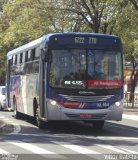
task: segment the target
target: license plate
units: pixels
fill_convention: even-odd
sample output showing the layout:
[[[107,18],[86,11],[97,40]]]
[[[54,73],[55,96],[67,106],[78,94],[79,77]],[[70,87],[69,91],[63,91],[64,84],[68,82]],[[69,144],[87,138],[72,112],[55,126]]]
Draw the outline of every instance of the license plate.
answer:
[[[91,114],[80,114],[80,118],[91,118],[95,116]]]

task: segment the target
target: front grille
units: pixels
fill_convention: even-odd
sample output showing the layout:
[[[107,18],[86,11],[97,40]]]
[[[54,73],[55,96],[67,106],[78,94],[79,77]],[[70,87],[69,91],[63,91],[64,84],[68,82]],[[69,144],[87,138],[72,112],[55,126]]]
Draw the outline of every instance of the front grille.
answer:
[[[103,102],[107,100],[108,99],[112,98],[114,95],[100,96],[73,96],[60,94],[60,96],[61,96],[66,99],[70,101],[85,102],[85,103],[94,102]]]
[[[81,114],[72,114],[66,113],[67,116],[72,119],[79,120],[85,119],[86,121],[86,119],[89,120],[87,119],[92,120],[101,120],[105,119],[105,118],[107,114],[88,114],[92,116],[87,118],[87,117],[84,118],[79,115]],[[87,114],[86,113],[86,115],[87,115]]]

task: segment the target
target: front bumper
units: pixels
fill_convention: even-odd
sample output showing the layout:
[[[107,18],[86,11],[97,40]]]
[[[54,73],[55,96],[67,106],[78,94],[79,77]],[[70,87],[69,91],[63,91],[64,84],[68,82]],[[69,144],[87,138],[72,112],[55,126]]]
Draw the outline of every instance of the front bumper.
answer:
[[[104,109],[75,109],[65,108],[60,106],[52,105],[49,103],[47,103],[47,107],[48,111],[46,114],[47,120],[110,120],[121,121],[122,119],[123,105],[121,102],[119,106],[115,105],[117,104],[112,105],[108,108]]]

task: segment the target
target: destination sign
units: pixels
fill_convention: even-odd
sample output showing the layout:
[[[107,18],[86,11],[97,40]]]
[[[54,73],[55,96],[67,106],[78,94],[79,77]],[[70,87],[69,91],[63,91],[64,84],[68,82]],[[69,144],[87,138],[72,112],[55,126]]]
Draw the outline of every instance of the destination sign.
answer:
[[[81,44],[85,43],[85,37],[75,37],[74,39],[75,43],[77,43]],[[88,41],[89,44],[96,44],[97,42],[97,38],[94,38],[90,37]]]
[[[73,43],[76,44],[97,44],[98,40],[98,38],[92,37],[86,37],[79,36],[75,37],[61,37],[55,38],[55,41],[57,41],[57,43],[61,43],[61,41],[64,45],[64,43],[73,44]]]
[[[88,83],[88,87],[91,88],[118,88],[122,86],[122,81],[120,80],[89,80]]]
[[[119,38],[112,36],[107,36],[91,35],[85,34],[87,35],[71,34],[65,34],[64,36],[58,35],[54,35],[50,37],[49,42],[48,44],[50,48],[61,48],[65,47],[72,48],[80,48],[84,47],[86,48],[90,48],[95,49],[93,48],[104,49],[117,50],[121,50],[121,43]]]

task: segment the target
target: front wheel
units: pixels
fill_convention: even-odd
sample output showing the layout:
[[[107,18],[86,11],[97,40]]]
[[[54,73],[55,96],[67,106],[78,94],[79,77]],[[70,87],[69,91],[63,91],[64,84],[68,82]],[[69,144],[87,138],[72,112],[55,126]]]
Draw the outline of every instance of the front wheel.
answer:
[[[36,125],[39,127],[37,128],[44,129],[45,127],[45,122],[41,120],[39,113],[39,109],[37,107],[36,112],[35,118],[36,120]]]
[[[103,128],[104,124],[104,120],[100,121],[97,121],[93,122],[93,128],[96,130],[101,130]]]

